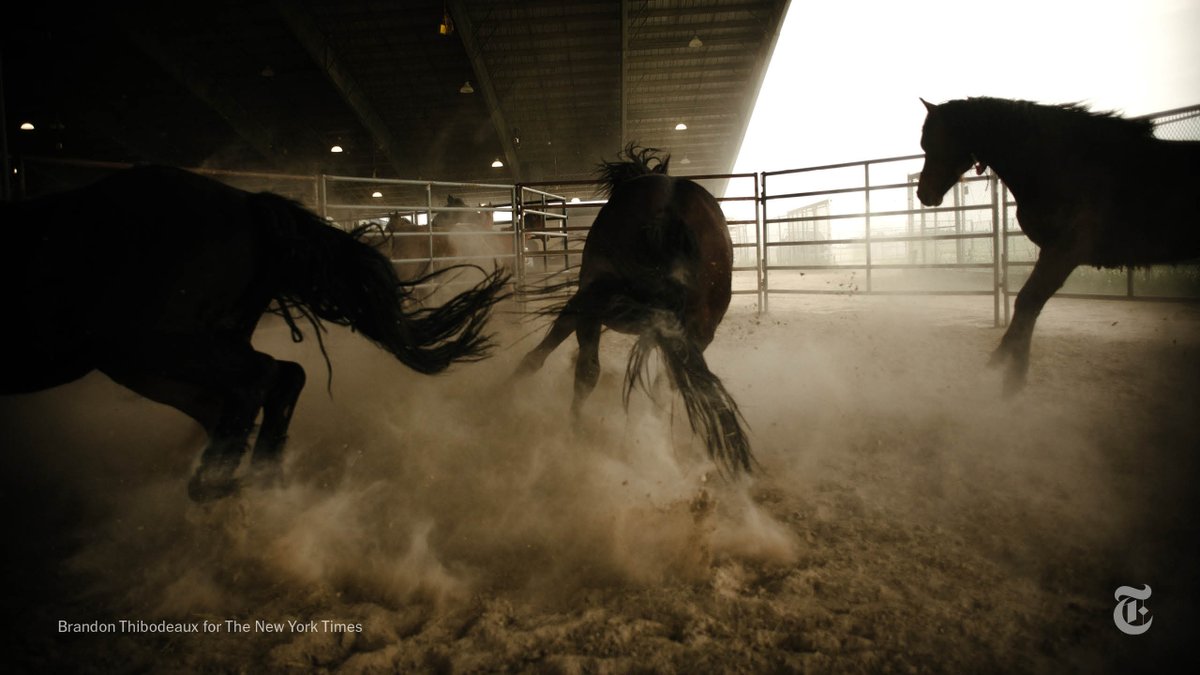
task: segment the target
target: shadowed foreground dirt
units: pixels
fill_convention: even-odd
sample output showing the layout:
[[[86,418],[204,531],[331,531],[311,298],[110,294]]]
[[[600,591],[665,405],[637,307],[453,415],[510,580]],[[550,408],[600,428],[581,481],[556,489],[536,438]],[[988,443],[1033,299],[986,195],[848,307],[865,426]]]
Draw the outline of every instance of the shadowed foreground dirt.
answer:
[[[582,430],[568,429],[572,347],[563,346],[534,378],[513,387],[505,378],[534,337],[529,326],[504,327],[498,356],[433,379],[411,374],[350,333],[334,331],[329,338],[334,367],[331,399],[315,342],[293,345],[280,325],[268,323],[256,338],[260,349],[304,363],[310,377],[293,425],[283,489],[246,488],[240,496],[203,507],[187,502],[184,484],[204,436],[177,412],[143,401],[96,375],[47,393],[0,399],[5,506],[6,672],[482,672],[1131,672],[1189,659],[1197,625],[1196,470],[1200,447],[1200,309],[1186,305],[1051,300],[1036,336],[1030,387],[1013,401],[1000,398],[1000,374],[983,367],[998,338],[986,301],[954,298],[919,301],[844,297],[774,303],[770,316],[734,308],[708,352],[709,361],[742,406],[762,468],[751,478],[727,481],[712,470],[666,391],[636,396],[626,414],[618,391],[628,339],[606,335],[602,353],[605,372]],[[1153,627],[1136,638],[1119,632],[1112,621],[1117,586],[1152,586]],[[122,621],[215,625],[213,633],[60,633],[60,624]],[[282,632],[257,631],[255,621],[283,624]]]

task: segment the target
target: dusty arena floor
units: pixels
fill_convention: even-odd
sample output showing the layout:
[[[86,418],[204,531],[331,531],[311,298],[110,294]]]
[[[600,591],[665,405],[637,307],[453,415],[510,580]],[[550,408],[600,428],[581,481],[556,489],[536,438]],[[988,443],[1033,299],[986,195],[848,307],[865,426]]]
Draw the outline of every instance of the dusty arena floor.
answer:
[[[184,483],[205,438],[182,414],[142,400],[97,375],[39,395],[1,399],[5,516],[6,672],[635,672],[1090,673],[1152,671],[1190,657],[1199,621],[1197,480],[1200,449],[1200,306],[1053,299],[1037,329],[1029,388],[1014,400],[1002,399],[1000,375],[984,366],[999,337],[988,299],[839,297],[775,299],[767,316],[737,305],[721,327],[707,358],[743,408],[761,466],[751,479],[729,481],[714,472],[689,436],[681,405],[637,395],[625,413],[619,391],[629,339],[605,334],[602,355],[605,371],[582,430],[568,428],[572,343],[563,346],[537,375],[514,386],[506,378],[535,337],[532,326],[499,324],[501,348],[493,359],[432,378],[412,374],[348,331],[331,330],[332,397],[315,341],[292,345],[282,325],[268,321],[255,340],[260,349],[304,363],[310,378],[293,422],[284,489],[253,489],[208,507],[189,503]],[[1152,628],[1141,636],[1124,635],[1113,623],[1116,587],[1151,585]],[[119,621],[190,624],[200,633],[123,632]],[[62,623],[119,625],[104,635],[64,633]]]

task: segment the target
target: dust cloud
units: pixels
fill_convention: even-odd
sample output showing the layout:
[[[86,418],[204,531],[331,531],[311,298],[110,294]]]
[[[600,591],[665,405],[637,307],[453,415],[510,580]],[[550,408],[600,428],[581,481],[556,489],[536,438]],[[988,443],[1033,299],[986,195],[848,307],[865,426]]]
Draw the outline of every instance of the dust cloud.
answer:
[[[903,301],[860,297],[781,302],[766,316],[735,306],[705,356],[742,408],[761,467],[748,479],[719,476],[665,385],[636,393],[626,411],[619,392],[630,338],[605,332],[601,353],[603,375],[579,429],[569,420],[573,344],[563,345],[537,374],[516,382],[508,377],[541,330],[497,317],[497,354],[432,378],[412,373],[351,332],[331,327],[332,397],[314,340],[292,344],[283,325],[267,320],[254,340],[260,350],[304,364],[310,379],[293,419],[282,487],[246,486],[239,496],[205,506],[188,502],[184,485],[205,437],[185,416],[135,397],[97,374],[58,390],[3,400],[5,495],[10,514],[11,575],[33,566],[17,645],[36,665],[100,656],[105,663],[219,669],[244,664],[284,671],[314,664],[333,670],[656,669],[904,670],[1108,670],[1166,650],[1194,616],[1195,584],[1186,579],[1194,556],[1194,479],[1200,435],[1192,418],[1200,400],[1200,313],[1190,306],[1052,301],[1035,336],[1030,387],[1014,400],[1000,397],[1000,375],[983,367],[1000,333],[978,299]],[[54,633],[53,621],[115,620],[333,619],[360,624],[362,633],[198,636],[171,642],[140,634],[104,641]],[[1159,650],[1119,643],[1112,629],[1112,590],[1120,584],[1154,586]]]

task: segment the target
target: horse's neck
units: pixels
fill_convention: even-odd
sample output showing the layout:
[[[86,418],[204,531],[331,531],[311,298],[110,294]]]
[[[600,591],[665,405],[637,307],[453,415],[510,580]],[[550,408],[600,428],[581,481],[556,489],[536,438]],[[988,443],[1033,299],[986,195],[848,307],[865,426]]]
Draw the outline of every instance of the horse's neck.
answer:
[[[991,168],[1019,202],[1022,194],[1031,197],[1044,191],[1044,186],[1055,180],[1054,173],[1063,169],[1054,160],[1054,154],[1043,134],[1029,126],[1017,124],[1000,124],[986,120],[974,120],[967,130],[970,140],[969,144],[977,161]]]

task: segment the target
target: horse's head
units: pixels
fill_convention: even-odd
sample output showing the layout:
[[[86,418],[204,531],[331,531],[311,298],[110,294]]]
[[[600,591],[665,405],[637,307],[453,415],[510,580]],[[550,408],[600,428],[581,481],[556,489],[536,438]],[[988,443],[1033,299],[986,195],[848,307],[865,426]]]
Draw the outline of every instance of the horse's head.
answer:
[[[388,217],[387,223],[384,227],[384,231],[389,232],[407,232],[415,230],[416,228],[412,220],[407,217],[403,216],[398,212],[391,212]]]
[[[453,195],[448,195],[445,206],[457,209],[452,211],[442,211],[435,214],[432,223],[433,229],[465,229],[474,230],[490,228],[493,224],[493,214],[491,210],[466,211],[468,205],[464,199]]]
[[[925,153],[925,160],[920,176],[917,195],[921,203],[928,207],[941,205],[944,196],[966,171],[978,162],[970,149],[955,133],[947,119],[944,106],[935,105],[921,99],[927,110],[927,115],[922,131],[921,146]]]

